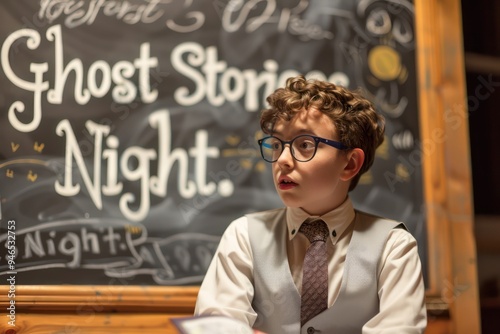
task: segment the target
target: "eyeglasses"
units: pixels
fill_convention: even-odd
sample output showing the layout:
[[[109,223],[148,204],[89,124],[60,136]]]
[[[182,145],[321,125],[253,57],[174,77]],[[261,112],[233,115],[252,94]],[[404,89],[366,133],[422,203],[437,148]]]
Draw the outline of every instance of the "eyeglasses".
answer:
[[[257,141],[259,142],[261,154],[264,160],[271,163],[276,162],[284,150],[285,144],[289,144],[292,157],[299,162],[306,162],[311,160],[315,156],[319,143],[323,143],[343,151],[350,148],[339,142],[310,135],[300,135],[289,141],[284,141],[276,137],[272,136],[265,137]]]

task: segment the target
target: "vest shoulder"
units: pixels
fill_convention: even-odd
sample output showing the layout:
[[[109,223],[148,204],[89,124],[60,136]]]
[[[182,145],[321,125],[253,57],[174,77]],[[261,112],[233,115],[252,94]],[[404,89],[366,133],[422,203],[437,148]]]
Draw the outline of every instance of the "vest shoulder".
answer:
[[[387,218],[379,216],[369,213],[357,210],[355,210],[357,219],[357,221],[361,223],[362,224],[373,224],[375,223],[380,225],[384,225],[388,227],[396,228],[400,228],[404,230],[408,230],[404,224],[402,222]]]

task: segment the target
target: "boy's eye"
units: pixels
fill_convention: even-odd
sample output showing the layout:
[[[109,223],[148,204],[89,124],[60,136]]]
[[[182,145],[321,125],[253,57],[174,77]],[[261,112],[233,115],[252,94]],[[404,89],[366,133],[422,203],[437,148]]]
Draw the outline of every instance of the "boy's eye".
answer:
[[[280,150],[281,146],[281,142],[277,140],[273,140],[268,143],[268,147],[273,150]]]
[[[313,140],[307,139],[303,139],[305,140],[301,140],[298,144],[298,148],[302,150],[309,150],[314,148],[315,147],[315,143]]]

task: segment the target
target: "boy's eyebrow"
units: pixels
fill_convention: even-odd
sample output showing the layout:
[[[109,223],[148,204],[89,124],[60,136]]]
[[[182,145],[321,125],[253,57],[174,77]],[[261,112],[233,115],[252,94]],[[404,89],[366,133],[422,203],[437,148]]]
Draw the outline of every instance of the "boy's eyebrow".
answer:
[[[315,134],[315,132],[313,130],[305,128],[301,129],[300,128],[297,132],[300,134]],[[280,131],[274,131],[273,130],[272,135],[281,135],[284,134]]]

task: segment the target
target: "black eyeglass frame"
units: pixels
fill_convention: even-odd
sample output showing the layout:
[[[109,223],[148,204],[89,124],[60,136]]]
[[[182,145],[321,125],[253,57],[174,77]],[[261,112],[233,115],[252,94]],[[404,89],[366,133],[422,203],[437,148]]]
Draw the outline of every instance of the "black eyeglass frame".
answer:
[[[306,162],[312,160],[316,154],[319,143],[323,143],[330,146],[340,150],[346,150],[350,149],[349,147],[340,142],[311,135],[300,135],[296,137],[289,141],[284,141],[277,137],[273,136],[267,136],[258,140],[259,145],[262,158],[269,163],[273,163],[277,161],[283,152],[286,144],[289,144],[291,154],[293,158],[297,161],[302,162]],[[293,142],[297,139],[302,137],[309,137],[314,139],[315,143],[315,147],[314,152],[310,158],[305,160],[300,160],[295,157],[294,152],[292,148]],[[263,150],[263,144],[265,140],[270,138],[274,138],[281,142],[281,151],[275,160],[269,160],[265,158]]]

